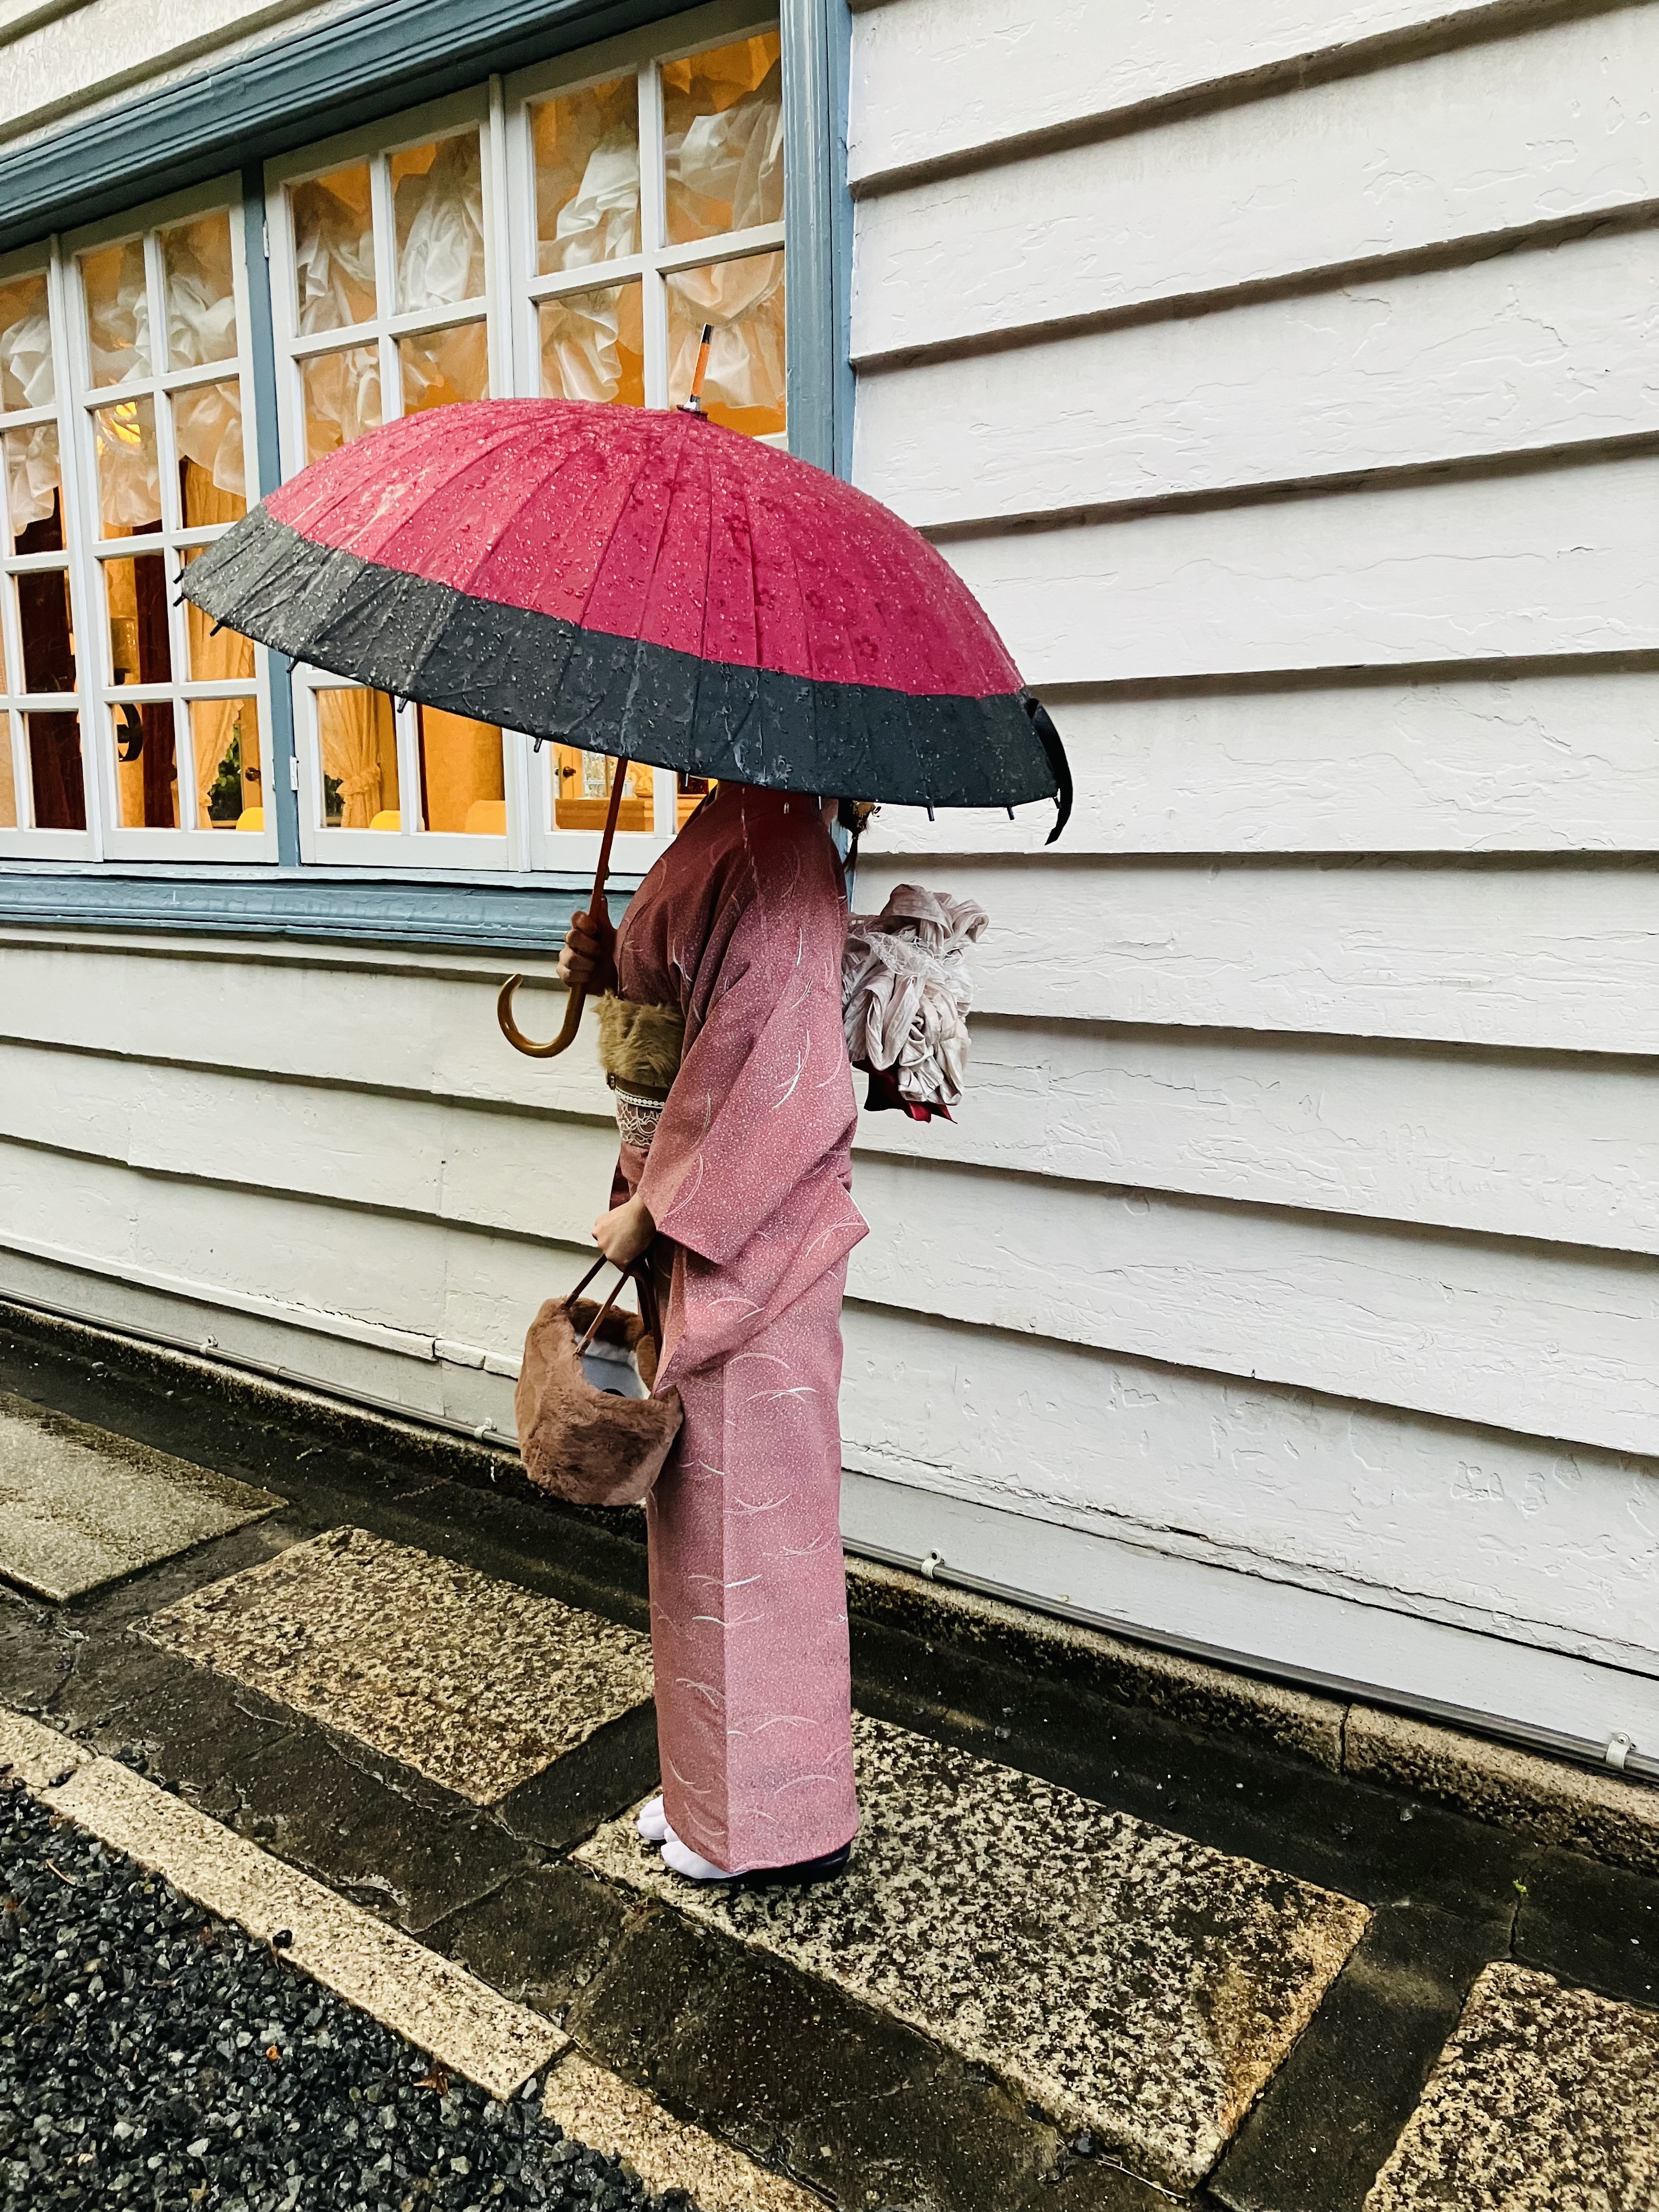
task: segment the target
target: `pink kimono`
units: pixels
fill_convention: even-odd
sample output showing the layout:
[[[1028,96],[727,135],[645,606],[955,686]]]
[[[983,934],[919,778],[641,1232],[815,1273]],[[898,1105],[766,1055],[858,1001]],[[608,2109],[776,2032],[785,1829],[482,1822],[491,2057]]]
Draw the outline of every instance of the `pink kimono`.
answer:
[[[837,1850],[856,1832],[845,1581],[839,1527],[841,1306],[848,1253],[867,1230],[850,1196],[850,1143],[857,1112],[842,1030],[840,963],[848,921],[839,861],[814,799],[728,783],[702,808],[644,880],[617,934],[618,990],[631,1001],[679,1005],[686,1017],[684,1057],[647,1155],[623,1147],[619,1181],[642,1197],[673,1254],[659,1387],[678,1386],[685,1409],[683,1431],[647,1504],[653,1638],[661,1772],[668,1823],[688,1847],[730,1872],[794,1863]]]

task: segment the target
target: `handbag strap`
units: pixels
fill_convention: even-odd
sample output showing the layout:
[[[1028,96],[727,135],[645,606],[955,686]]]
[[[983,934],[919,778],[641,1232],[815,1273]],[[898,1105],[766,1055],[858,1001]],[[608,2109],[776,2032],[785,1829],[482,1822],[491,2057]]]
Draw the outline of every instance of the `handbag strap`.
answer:
[[[564,1301],[567,1310],[574,1306],[580,1296],[607,1265],[617,1265],[617,1278],[578,1345],[579,1352],[586,1352],[626,1281],[634,1280],[639,1299],[641,1322],[655,1343],[661,1345],[659,1308],[648,1258],[641,1258],[624,1266],[610,1261],[602,1254]]]

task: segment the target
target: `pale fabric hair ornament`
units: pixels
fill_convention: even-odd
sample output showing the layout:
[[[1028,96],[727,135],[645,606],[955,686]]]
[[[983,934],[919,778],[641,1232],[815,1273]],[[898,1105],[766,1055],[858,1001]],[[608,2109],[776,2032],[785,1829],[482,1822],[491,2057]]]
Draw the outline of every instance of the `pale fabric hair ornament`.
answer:
[[[880,915],[852,916],[842,963],[844,1024],[849,1057],[872,1077],[867,1103],[873,1108],[895,1107],[921,1121],[947,1111],[960,1098],[968,1057],[967,1019],[971,995],[964,952],[989,924],[981,906],[904,883],[894,889]]]

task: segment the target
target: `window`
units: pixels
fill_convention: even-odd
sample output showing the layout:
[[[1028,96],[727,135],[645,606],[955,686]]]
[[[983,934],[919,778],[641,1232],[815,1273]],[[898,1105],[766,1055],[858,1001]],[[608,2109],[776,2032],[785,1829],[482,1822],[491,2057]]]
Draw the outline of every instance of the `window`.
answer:
[[[0,855],[274,863],[278,813],[298,791],[300,858],[362,870],[576,871],[592,865],[614,781],[614,762],[377,694],[314,668],[291,672],[295,759],[273,758],[269,657],[183,600],[183,573],[250,505],[254,417],[253,340],[240,182],[227,179],[0,261]],[[267,164],[265,210],[280,466],[285,477],[398,414],[487,397],[556,395],[663,408],[688,397],[705,326],[712,330],[702,400],[717,422],[778,443],[786,433],[781,45],[776,23],[718,0],[710,7]],[[702,796],[701,781],[630,764],[619,815],[618,868],[647,866]]]
[[[37,857],[89,853],[76,591],[70,567],[62,416],[61,312],[58,270],[44,259],[31,266],[0,262],[0,851]]]
[[[272,295],[284,474],[404,412],[483,396],[556,395],[660,408],[688,396],[703,326],[714,325],[703,401],[717,421],[781,442],[785,430],[782,116],[779,32],[726,9],[702,11],[705,35],[689,48],[637,36],[300,153],[267,169]],[[319,863],[458,868],[581,868],[594,858],[612,783],[611,763],[367,692],[319,671],[295,676],[303,856]],[[646,866],[702,796],[700,783],[631,765],[619,817],[618,866]]]
[[[246,638],[216,627],[180,598],[179,585],[186,564],[247,510],[244,427],[252,410],[245,345],[248,322],[240,205],[221,187],[69,241],[64,253],[76,484],[74,508],[85,621],[81,657],[88,691],[106,851],[118,856],[228,860],[275,857],[275,826],[266,810],[268,687],[262,656]]]
[[[595,68],[592,55],[513,82],[507,112],[517,390],[528,393],[659,407],[683,403],[690,392],[703,328],[713,327],[702,398],[709,415],[727,427],[781,443],[786,428],[782,118],[780,34],[768,27],[692,49],[642,54],[629,67]],[[545,866],[596,845],[611,782],[611,763],[573,748],[547,746],[532,770],[532,853]],[[617,820],[622,855],[641,832],[653,852],[696,805],[706,785],[633,766]]]

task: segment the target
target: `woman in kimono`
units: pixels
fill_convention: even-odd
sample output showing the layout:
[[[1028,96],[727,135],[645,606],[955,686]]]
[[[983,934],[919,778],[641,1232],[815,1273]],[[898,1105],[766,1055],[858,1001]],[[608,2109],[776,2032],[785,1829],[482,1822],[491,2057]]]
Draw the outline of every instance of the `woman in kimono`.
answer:
[[[660,1280],[672,1266],[656,1389],[678,1388],[684,1425],[647,1504],[653,1662],[663,1793],[640,1821],[672,1869],[696,1881],[819,1880],[845,1865],[859,1820],[851,1762],[848,1640],[840,1529],[839,1316],[849,1251],[867,1231],[850,1195],[850,1143],[857,1112],[842,1027],[841,964],[847,926],[843,873],[829,830],[835,802],[725,783],[701,808],[644,880],[617,933],[577,915],[559,965],[564,980],[645,1006],[676,1006],[684,1018],[684,1055],[646,1152],[624,1140],[611,1205],[593,1227],[605,1256],[623,1264],[652,1249]]]

